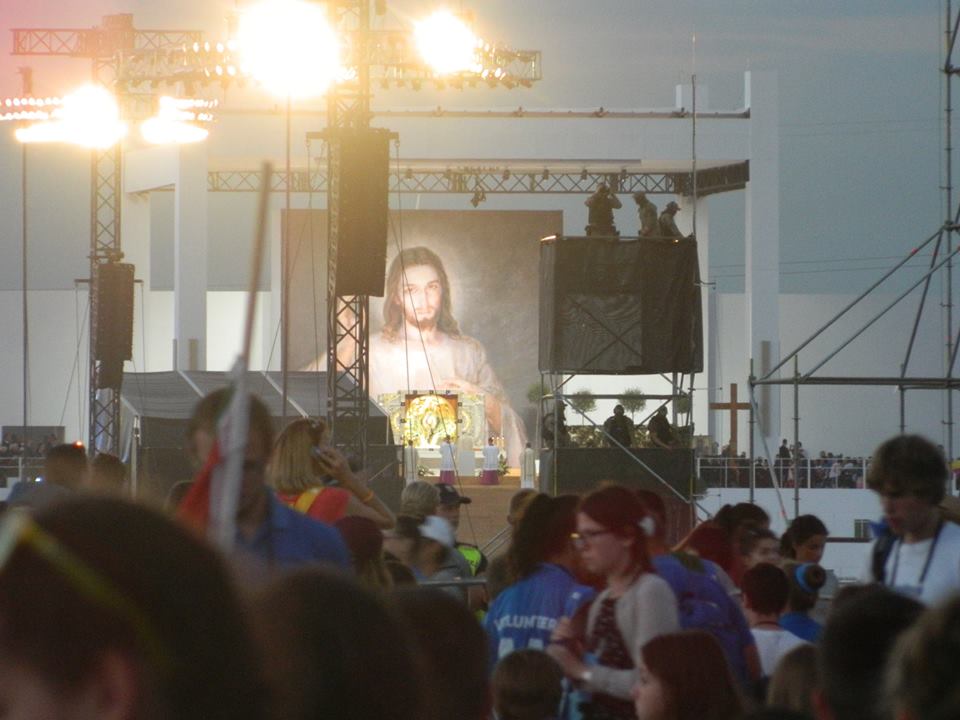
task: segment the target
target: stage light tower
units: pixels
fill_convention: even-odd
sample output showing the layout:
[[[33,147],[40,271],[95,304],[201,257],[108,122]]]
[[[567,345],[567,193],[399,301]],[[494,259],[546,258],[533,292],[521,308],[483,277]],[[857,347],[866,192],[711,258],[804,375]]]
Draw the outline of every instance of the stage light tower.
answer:
[[[341,75],[340,43],[322,8],[316,4],[298,0],[266,0],[241,12],[235,42],[240,55],[240,71],[255,79],[269,93],[282,98],[298,100],[322,96]]]
[[[134,28],[132,14],[119,14],[105,17],[100,27],[47,29],[25,28],[13,29],[13,55],[65,56],[85,59],[92,62],[92,80],[110,90],[119,90],[121,72],[132,59],[143,54],[172,54],[203,40],[202,33],[198,31],[164,30],[139,30]],[[95,149],[91,154],[90,283],[91,309],[96,307],[98,267],[115,261],[122,256],[120,232],[121,164],[120,143],[115,143],[106,149]],[[100,446],[115,454],[119,452],[120,384],[102,385],[95,349],[97,326],[95,314],[91,312],[89,364],[89,451],[94,454]]]
[[[539,52],[511,52],[480,42],[464,22],[449,12],[440,12],[415,25],[414,32],[376,31],[371,28],[371,0],[331,0],[328,5],[333,24],[342,37],[350,37],[349,68],[353,76],[350,81],[333,85],[327,96],[327,130],[323,135],[327,145],[328,276],[327,281],[327,379],[329,418],[337,445],[365,460],[369,401],[369,298],[365,295],[346,295],[337,292],[337,258],[341,232],[339,213],[343,137],[370,131],[371,78],[376,69],[384,73],[377,79],[402,86],[408,81],[416,90],[423,81],[469,83],[485,80],[492,85],[501,83],[509,87],[539,79]],[[515,63],[531,75],[515,78],[506,70]],[[375,2],[374,11],[384,11],[383,3]]]
[[[90,84],[81,87],[62,98],[32,99],[7,99],[3,105],[24,108],[32,124],[15,130],[15,136],[22,144],[43,143],[63,143],[92,149],[92,187],[90,305],[90,384],[89,407],[90,453],[102,449],[119,454],[119,395],[122,384],[123,356],[113,352],[109,358],[99,356],[100,336],[116,329],[103,327],[99,314],[100,310],[101,276],[112,271],[126,271],[132,284],[133,266],[121,266],[122,252],[120,248],[119,221],[120,143],[128,132],[128,124],[122,120],[119,101],[104,85]],[[140,127],[145,140],[153,144],[177,144],[202,141],[209,132],[194,122],[211,120],[209,113],[197,112],[213,105],[204,101],[161,97],[157,116],[147,119]],[[0,120],[17,119],[3,115]]]
[[[286,223],[289,228],[291,205],[291,106],[293,101],[322,96],[345,74],[341,60],[341,44],[329,22],[325,11],[316,4],[298,0],[264,0],[241,13],[235,43],[240,56],[240,72],[253,77],[268,93],[286,99],[285,128],[285,162],[286,170],[285,197]],[[289,316],[290,273],[288,243],[282,243],[281,253],[281,422],[285,424],[288,404]]]
[[[346,70],[334,69],[335,83],[327,93],[328,117],[328,192],[330,259],[328,270],[328,332],[330,417],[335,425],[338,418],[353,417],[353,438],[362,437],[364,449],[368,399],[366,363],[367,338],[366,311],[356,312],[367,298],[336,296],[334,277],[336,265],[336,201],[339,196],[337,130],[369,128],[371,75],[380,70],[380,83],[419,86],[425,81],[444,82],[443,72],[453,72],[450,83],[461,89],[465,80],[473,88],[480,79],[492,86],[528,87],[540,78],[540,51],[512,50],[475,41],[453,25],[448,25],[448,33],[464,40],[454,49],[475,60],[452,62],[441,55],[432,69],[414,53],[412,34],[405,30],[371,30],[371,5],[378,16],[387,12],[384,0],[328,0],[325,8],[331,24],[349,49]],[[151,91],[159,86],[182,83],[187,92],[197,84],[215,82],[225,85],[239,77],[231,58],[232,44],[211,46],[199,31],[135,29],[132,14],[106,16],[101,27],[73,29],[14,29],[14,55],[57,55],[91,59],[94,81],[122,96],[148,84]],[[120,246],[121,144],[91,153],[91,301],[97,297],[96,269],[122,257]],[[91,342],[90,367],[90,451],[105,447],[116,453],[119,447],[119,385],[102,386]],[[272,33],[282,44],[274,47],[275,55],[303,57],[292,50],[320,53],[319,58],[339,55],[335,35],[331,42],[316,42],[325,31],[311,31],[304,42],[291,42],[291,33],[298,35],[309,23],[299,22],[285,33]],[[174,123],[148,123],[140,130],[155,142],[161,135],[159,128],[181,141],[198,139],[203,130]],[[246,69],[260,77],[267,89],[287,97],[304,97],[300,84],[281,76],[279,84],[268,80],[272,73],[248,64]],[[336,65],[332,61],[312,59],[301,64],[313,93],[328,84],[328,73],[316,71]],[[356,341],[358,361],[346,369],[336,367],[336,347]],[[275,0],[260,24],[273,23],[284,0]],[[34,119],[27,110],[11,108],[0,119]],[[217,66],[204,67],[216,49]],[[96,333],[95,318],[91,317],[91,338]],[[355,445],[350,437],[340,444]],[[316,11],[317,3],[305,3]]]
[[[15,130],[15,138],[22,143],[66,143],[94,149],[105,150],[115,145],[127,134],[127,125],[120,118],[120,110],[115,97],[101,85],[84,85],[66,96],[49,114],[49,118]]]
[[[477,57],[477,48],[481,44],[479,39],[464,21],[449,11],[440,10],[414,24],[414,36],[417,48],[425,63],[439,75],[446,75],[469,71],[479,73],[482,69]]]

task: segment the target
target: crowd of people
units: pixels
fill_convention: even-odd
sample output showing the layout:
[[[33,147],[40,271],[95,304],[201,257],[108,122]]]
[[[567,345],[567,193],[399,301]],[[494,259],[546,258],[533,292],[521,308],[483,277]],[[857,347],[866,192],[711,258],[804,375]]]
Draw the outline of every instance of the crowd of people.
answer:
[[[49,451],[43,481],[14,488],[0,519],[0,709],[10,718],[259,720],[338,717],[350,720],[737,720],[749,718],[828,720],[936,719],[960,717],[960,696],[952,675],[960,646],[960,526],[942,510],[948,471],[940,449],[918,436],[897,436],[877,448],[867,482],[880,497],[885,514],[859,585],[842,587],[822,561],[830,531],[813,515],[798,516],[778,538],[764,509],[747,503],[726,506],[683,538],[668,538],[667,506],[657,492],[604,484],[583,496],[555,496],[522,488],[509,503],[510,544],[506,554],[491,558],[457,538],[462,507],[471,501],[452,486],[417,480],[406,485],[396,515],[373,493],[362,470],[331,446],[324,422],[297,420],[275,438],[267,409],[252,397],[232,550],[216,547],[205,536],[215,516],[208,477],[218,458],[216,426],[231,397],[222,390],[201,400],[190,422],[188,444],[199,474],[155,509],[127,497],[123,480],[103,480],[79,448],[58,445]]]
[[[59,443],[57,436],[52,433],[37,439],[23,438],[19,433],[5,433],[0,441],[0,458],[43,458],[49,450]]]
[[[809,456],[801,443],[791,444],[784,438],[771,464],[765,457],[757,457],[754,461],[754,481],[758,487],[772,487],[774,479],[780,487],[795,487],[798,482],[800,487],[815,488],[840,488],[851,489],[863,487],[870,459],[823,451],[814,457]],[[700,475],[708,487],[748,487],[751,465],[746,453],[735,454],[728,445],[721,449],[717,446],[709,453],[699,456]]]

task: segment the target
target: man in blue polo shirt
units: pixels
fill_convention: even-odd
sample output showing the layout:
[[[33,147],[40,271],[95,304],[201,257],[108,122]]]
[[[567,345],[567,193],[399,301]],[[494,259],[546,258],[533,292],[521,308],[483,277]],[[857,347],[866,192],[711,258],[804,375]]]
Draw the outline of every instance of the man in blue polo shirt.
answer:
[[[339,533],[333,527],[312,519],[281,503],[265,484],[266,470],[273,444],[272,420],[266,407],[257,397],[251,395],[248,439],[237,513],[237,533],[236,546],[239,551],[255,557],[273,566],[291,566],[309,563],[328,563],[346,569],[351,567],[348,551]],[[188,429],[191,454],[200,461],[208,457],[215,443],[217,420],[229,403],[230,391],[225,388],[206,395],[195,407]]]

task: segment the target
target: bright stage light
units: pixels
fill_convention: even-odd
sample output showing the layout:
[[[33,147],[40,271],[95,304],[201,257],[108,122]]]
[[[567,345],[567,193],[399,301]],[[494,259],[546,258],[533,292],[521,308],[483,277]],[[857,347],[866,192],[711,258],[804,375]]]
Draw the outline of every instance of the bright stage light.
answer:
[[[49,120],[19,129],[15,132],[16,139],[23,143],[46,142],[63,142],[87,147],[103,149],[111,147],[126,135],[127,127],[119,118],[119,107],[113,95],[102,86],[89,85],[82,87],[63,98],[62,105],[53,111]]]
[[[208,107],[211,103],[189,99],[180,99],[164,96],[159,99],[159,106],[157,115],[148,119],[142,123],[140,129],[141,135],[146,142],[159,145],[174,144],[185,144],[203,141],[210,134],[208,130],[195,124],[199,120],[208,120],[212,117],[207,113],[197,113],[198,108]]]
[[[301,0],[266,0],[244,11],[241,16],[236,41],[241,59],[240,69],[261,83],[267,91],[277,96],[301,99],[322,95],[336,79],[340,71],[340,44],[321,7]]]
[[[476,56],[476,51],[480,42],[464,21],[449,11],[439,10],[429,17],[415,24],[414,34],[417,47],[425,63],[438,74],[450,74],[469,71],[477,72],[481,69]]]
[[[157,145],[186,144],[203,141],[209,136],[209,130],[191,124],[159,117],[151,117],[142,123],[140,129],[141,135],[146,142]]]

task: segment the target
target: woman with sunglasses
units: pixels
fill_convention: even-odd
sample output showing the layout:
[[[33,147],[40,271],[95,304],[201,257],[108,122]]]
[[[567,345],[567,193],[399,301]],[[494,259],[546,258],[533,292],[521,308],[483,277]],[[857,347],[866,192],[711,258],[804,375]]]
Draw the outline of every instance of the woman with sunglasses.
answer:
[[[595,491],[582,500],[577,513],[577,531],[573,537],[584,569],[604,579],[606,587],[589,608],[584,634],[578,633],[569,618],[562,619],[554,630],[548,652],[561,666],[566,676],[593,697],[583,708],[587,720],[630,719],[635,717],[631,696],[642,646],[658,635],[680,630],[675,596],[667,583],[654,573],[647,547],[646,534],[649,519],[636,495],[622,486],[608,486]]]
[[[368,518],[384,529],[392,528],[395,520],[392,513],[362,478],[352,470],[346,457],[329,443],[328,428],[324,420],[298,419],[288,424],[276,441],[269,471],[269,483],[275,489],[280,500],[314,519],[333,524],[345,516],[356,516]]]

